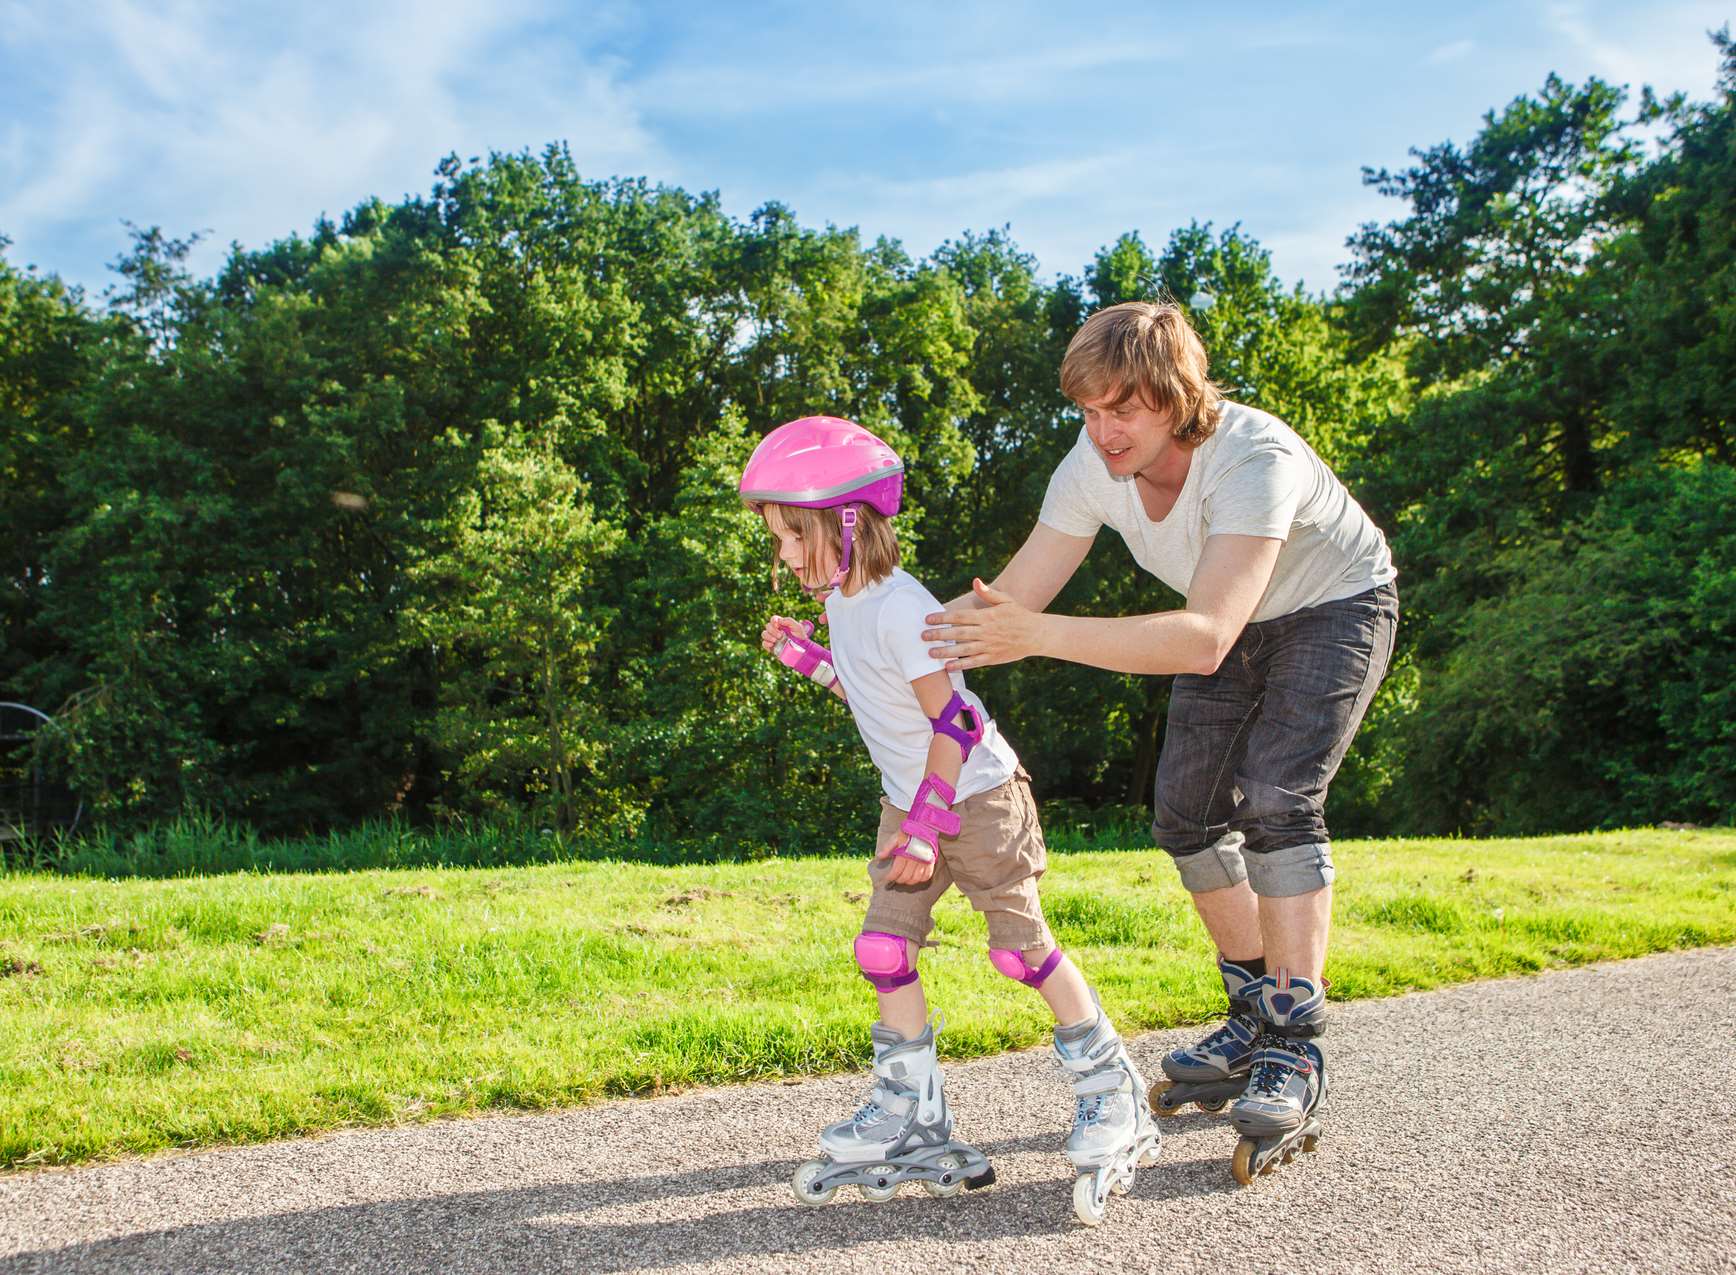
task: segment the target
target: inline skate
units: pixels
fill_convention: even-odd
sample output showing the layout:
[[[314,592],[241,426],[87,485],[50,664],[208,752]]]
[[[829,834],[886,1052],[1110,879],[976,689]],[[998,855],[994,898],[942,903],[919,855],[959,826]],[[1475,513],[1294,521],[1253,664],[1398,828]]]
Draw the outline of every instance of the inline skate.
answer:
[[[1234,1153],[1231,1172],[1238,1184],[1249,1185],[1255,1177],[1293,1159],[1297,1152],[1313,1152],[1325,1129],[1319,1111],[1329,1092],[1323,1054],[1314,1039],[1324,1031],[1325,985],[1281,973],[1264,977],[1254,992],[1254,1003],[1262,1021],[1262,1033],[1252,1060],[1246,1091],[1231,1107],[1231,1119],[1241,1136]]]
[[[938,1065],[933,1023],[911,1041],[879,1023],[871,1027],[876,1083],[864,1102],[851,1116],[826,1128],[820,1136],[822,1158],[803,1162],[792,1177],[792,1187],[800,1202],[817,1207],[830,1201],[840,1186],[855,1186],[871,1202],[889,1201],[905,1181],[920,1181],[930,1195],[946,1199],[964,1189],[986,1187],[994,1181],[994,1170],[980,1149],[951,1139],[952,1121]]]
[[[1075,1121],[1064,1150],[1078,1171],[1073,1193],[1075,1213],[1081,1223],[1095,1227],[1104,1219],[1109,1194],[1124,1195],[1133,1185],[1136,1169],[1156,1163],[1162,1137],[1141,1096],[1145,1086],[1123,1043],[1092,993],[1096,1016],[1086,1023],[1056,1029],[1054,1046],[1060,1066],[1069,1074],[1076,1096]]]
[[[1230,1004],[1227,1021],[1193,1046],[1178,1047],[1162,1059],[1161,1066],[1166,1078],[1153,1084],[1147,1097],[1153,1114],[1162,1117],[1175,1116],[1189,1101],[1208,1113],[1219,1113],[1230,1100],[1240,1097],[1246,1087],[1250,1065],[1262,1024],[1251,999],[1261,979],[1239,964],[1220,958],[1218,966]]]

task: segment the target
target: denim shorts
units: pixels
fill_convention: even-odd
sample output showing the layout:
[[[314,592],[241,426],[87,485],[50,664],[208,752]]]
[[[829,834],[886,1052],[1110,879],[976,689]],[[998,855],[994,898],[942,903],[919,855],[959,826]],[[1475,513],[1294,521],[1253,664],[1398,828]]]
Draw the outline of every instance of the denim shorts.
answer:
[[[1257,895],[1280,897],[1309,893],[1332,883],[1334,872],[1324,814],[1327,790],[1386,671],[1391,657],[1398,616],[1397,590],[1391,584],[1262,622],[1250,622],[1215,674],[1175,677],[1155,784],[1153,835],[1158,845],[1174,857],[1185,887],[1194,894],[1227,888],[1245,879]]]

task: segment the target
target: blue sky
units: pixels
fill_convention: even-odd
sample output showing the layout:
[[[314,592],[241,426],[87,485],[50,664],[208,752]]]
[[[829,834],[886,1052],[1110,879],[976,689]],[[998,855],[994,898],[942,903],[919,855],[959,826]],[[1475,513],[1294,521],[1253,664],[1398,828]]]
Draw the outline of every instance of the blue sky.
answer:
[[[230,240],[257,247],[376,194],[389,200],[427,189],[440,156],[521,150],[565,138],[588,175],[640,175],[693,190],[717,189],[735,215],[780,199],[807,225],[831,222],[897,238],[919,256],[960,231],[1006,225],[1048,274],[1079,272],[1097,248],[1134,229],[1155,247],[1189,219],[1241,224],[1271,250],[1280,277],[1328,289],[1356,224],[1397,210],[1361,185],[1360,167],[1403,164],[1408,147],[1471,137],[1483,112],[1537,88],[1549,71],[1710,96],[1717,62],[1704,33],[1732,19],[1727,3],[1470,3],[1458,6],[1298,3],[909,4],[457,3],[441,0],[237,5],[195,0],[0,0],[0,232],[13,240],[8,257],[99,290],[127,239],[121,220],[211,234],[194,264],[213,271]]]

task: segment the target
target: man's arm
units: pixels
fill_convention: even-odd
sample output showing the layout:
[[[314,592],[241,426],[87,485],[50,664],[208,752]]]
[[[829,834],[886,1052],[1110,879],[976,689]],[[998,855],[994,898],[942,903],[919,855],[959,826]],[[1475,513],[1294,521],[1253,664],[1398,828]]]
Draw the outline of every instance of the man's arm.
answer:
[[[1029,610],[1039,612],[1045,610],[1076,571],[1092,547],[1095,538],[1068,535],[1038,522],[1027,539],[990,587],[1012,597]],[[973,590],[944,604],[948,611],[976,609],[984,605]]]
[[[1045,615],[1030,610],[1012,596],[986,586],[978,589],[979,610],[954,609],[931,619],[944,627],[927,630],[924,637],[952,644],[935,648],[937,657],[948,659],[948,669],[967,669],[1040,655],[1114,671],[1139,674],[1214,673],[1239,637],[1270,582],[1282,541],[1274,538],[1234,535],[1208,536],[1183,610],[1120,618],[1101,618]]]

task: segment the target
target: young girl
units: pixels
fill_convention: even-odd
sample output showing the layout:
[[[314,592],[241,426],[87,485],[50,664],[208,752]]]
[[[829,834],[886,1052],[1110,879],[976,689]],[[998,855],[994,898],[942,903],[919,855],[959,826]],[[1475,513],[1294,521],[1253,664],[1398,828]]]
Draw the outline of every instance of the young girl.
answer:
[[[964,678],[928,655],[923,618],[940,607],[934,596],[902,568],[890,519],[900,507],[904,468],[890,447],[859,425],[836,417],[808,417],[779,426],[760,442],[742,475],[740,493],[764,518],[777,543],[773,572],[784,566],[823,603],[832,649],[812,642],[813,625],[773,615],[761,635],[766,650],[846,703],[883,781],[878,846],[868,869],[873,891],[853,954],[863,975],[876,989],[880,1020],[871,1028],[876,1084],[855,1114],[823,1130],[822,1159],[803,1164],[794,1181],[799,1199],[824,1204],[839,1185],[856,1184],[872,1199],[889,1199],[903,1180],[920,1180],[937,1196],[993,1180],[986,1158],[967,1144],[955,1142],[916,958],[931,932],[933,903],[954,883],[986,919],[991,960],[999,971],[1038,991],[1056,1015],[1055,1051],[1077,1094],[1075,1122],[1065,1148],[1079,1172],[1074,1194],[1080,1220],[1096,1225],[1110,1189],[1130,1186],[1136,1165],[1155,1161],[1160,1136],[1143,1100],[1144,1086],[1117,1033],[1073,963],[1053,944],[1036,889],[1047,858],[1027,773]]]

